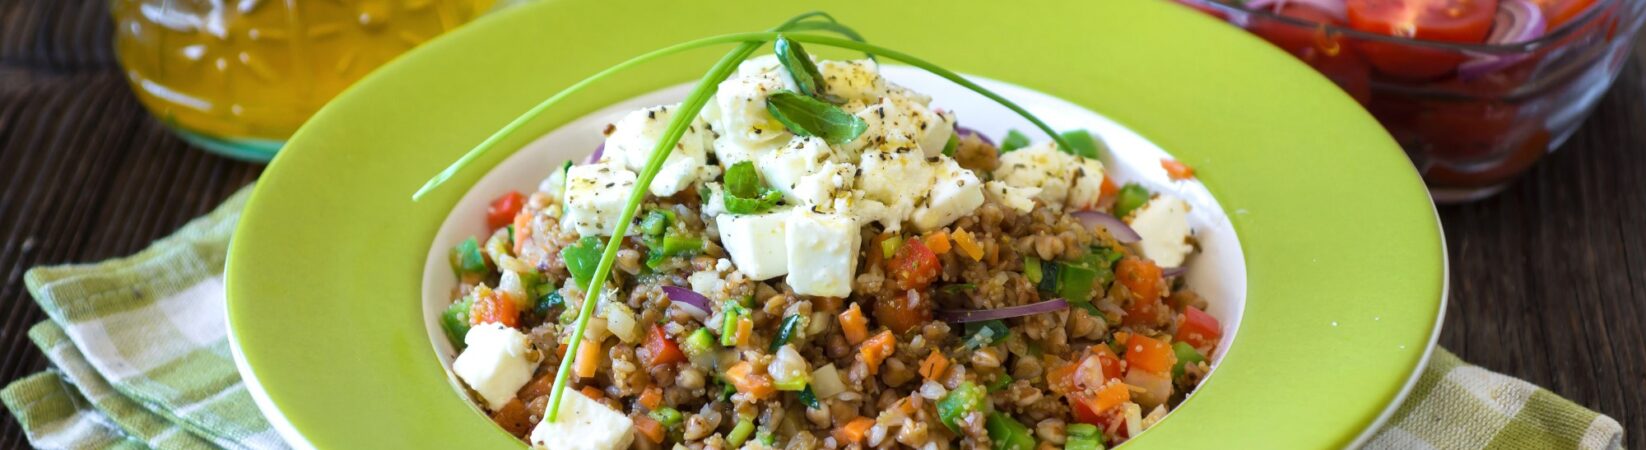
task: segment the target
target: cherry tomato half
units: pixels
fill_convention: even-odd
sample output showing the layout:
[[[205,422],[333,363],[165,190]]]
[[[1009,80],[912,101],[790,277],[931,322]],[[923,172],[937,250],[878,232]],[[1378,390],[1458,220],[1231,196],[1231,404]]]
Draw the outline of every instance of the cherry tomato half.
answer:
[[[1570,21],[1594,4],[1594,0],[1532,0],[1542,11],[1547,21],[1547,29],[1552,30]]]
[[[519,191],[511,191],[491,201],[487,211],[487,223],[490,229],[497,229],[513,223],[515,216],[523,207],[524,197]]]
[[[1396,37],[1424,40],[1465,43],[1482,43],[1489,34],[1498,4],[1498,0],[1346,0],[1349,24],[1353,29]],[[1437,77],[1453,70],[1464,58],[1461,53],[1421,47],[1414,44],[1366,41],[1360,43],[1361,51],[1379,71],[1397,78],[1424,79]]]

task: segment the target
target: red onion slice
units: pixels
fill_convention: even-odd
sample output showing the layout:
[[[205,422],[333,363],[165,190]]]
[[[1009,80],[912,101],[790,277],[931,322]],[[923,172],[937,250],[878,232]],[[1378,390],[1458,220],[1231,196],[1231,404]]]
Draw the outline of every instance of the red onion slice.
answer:
[[[707,317],[711,309],[707,298],[687,288],[675,286],[663,286],[662,289],[672,303],[680,305],[689,313],[700,320]]]
[[[1504,0],[1498,7],[1493,26],[1485,44],[1500,45],[1510,45],[1528,42],[1542,37],[1547,32],[1547,21],[1538,5],[1529,0]],[[1529,55],[1522,53],[1512,54],[1474,54],[1470,60],[1459,65],[1458,77],[1463,80],[1473,80],[1506,68],[1525,60]]]
[[[1334,19],[1341,22],[1347,20],[1347,9],[1345,0],[1252,0],[1244,4],[1249,9],[1260,10],[1279,14],[1281,9],[1291,4],[1303,5],[1315,8],[1326,13]]]
[[[985,135],[975,130],[957,125],[956,124],[955,129],[956,134],[960,136],[974,136],[991,146],[996,146],[995,142]]]
[[[1187,270],[1187,266],[1177,266],[1179,267],[1165,268],[1162,269],[1162,275],[1165,277],[1175,277],[1184,274]]]
[[[1125,244],[1133,243],[1141,240],[1141,236],[1133,229],[1123,221],[1111,215],[1095,211],[1078,211],[1071,214],[1085,226],[1092,228],[1100,226],[1108,230],[1109,234],[1119,242]]]
[[[594,151],[594,152],[587,157],[586,163],[591,164],[599,161],[603,155],[604,147],[605,145],[603,141]]]
[[[1032,304],[984,310],[938,310],[933,314],[937,319],[952,323],[963,323],[1012,318],[1057,311],[1067,309],[1069,305],[1066,300],[1060,298]]]

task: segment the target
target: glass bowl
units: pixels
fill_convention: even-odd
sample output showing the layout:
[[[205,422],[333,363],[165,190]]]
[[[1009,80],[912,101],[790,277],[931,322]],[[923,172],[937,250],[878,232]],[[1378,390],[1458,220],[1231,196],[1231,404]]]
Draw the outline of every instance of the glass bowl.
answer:
[[[1318,70],[1366,107],[1403,147],[1425,179],[1436,201],[1453,203],[1470,201],[1493,195],[1572,135],[1626,63],[1646,7],[1646,0],[1596,0],[1592,6],[1535,40],[1513,45],[1461,44],[1387,36],[1209,0],[1176,0],[1249,31],[1282,48]]]

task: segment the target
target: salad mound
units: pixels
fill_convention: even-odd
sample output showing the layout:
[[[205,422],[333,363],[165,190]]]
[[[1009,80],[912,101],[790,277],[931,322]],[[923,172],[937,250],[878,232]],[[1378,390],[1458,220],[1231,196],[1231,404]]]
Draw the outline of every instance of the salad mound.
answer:
[[[1099,158],[1105,148],[1085,131],[1067,132],[1038,145],[1014,130],[998,143],[957,125],[956,113],[931,106],[932,98],[883,78],[876,59],[816,60],[795,41],[779,37],[774,55],[742,60],[700,98],[632,111],[606,127],[604,144],[587,160],[550,168],[534,193],[509,192],[493,201],[485,216],[490,235],[473,237],[451,249],[452,268],[459,282],[440,324],[459,353],[451,369],[496,424],[534,446],[551,449],[685,448],[987,448],[1024,450],[1045,447],[1095,449],[1118,444],[1154,425],[1202,381],[1223,332],[1202,298],[1183,286],[1183,267],[1196,248],[1184,200],[1113,179]],[[1168,161],[1173,175],[1193,176],[1186,166]]]

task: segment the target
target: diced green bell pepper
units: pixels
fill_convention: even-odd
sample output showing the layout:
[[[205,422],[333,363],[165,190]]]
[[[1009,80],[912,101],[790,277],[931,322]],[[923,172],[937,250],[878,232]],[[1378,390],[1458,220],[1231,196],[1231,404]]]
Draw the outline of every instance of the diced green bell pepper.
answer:
[[[561,256],[567,268],[579,286],[586,289],[590,286],[590,282],[603,253],[603,245],[599,238],[590,236],[582,238],[572,245],[561,249]]]
[[[456,261],[455,268],[460,275],[467,274],[484,274],[489,270],[484,257],[480,250],[480,246],[478,240],[472,236],[454,248],[455,260]]]
[[[987,417],[986,428],[991,441],[993,450],[1033,450],[1036,445],[1036,441],[1031,431],[1024,425],[1008,415],[1000,412],[994,412]]]
[[[1066,440],[1064,446],[1064,450],[1106,450],[1101,433],[1095,425],[1084,423],[1069,424],[1066,428]]]
[[[1204,356],[1197,350],[1190,345],[1184,342],[1174,342],[1173,348],[1177,361],[1172,370],[1172,376],[1174,380],[1183,376],[1187,364],[1205,362]]]
[[[967,380],[949,392],[938,401],[937,408],[940,421],[952,431],[959,432],[958,420],[970,413],[976,411],[985,411],[989,406],[986,389]]]
[[[1127,183],[1118,192],[1116,201],[1114,205],[1114,216],[1124,218],[1134,210],[1142,206],[1148,201],[1151,194],[1143,187],[1135,183]]]
[[[1024,134],[1014,129],[1008,131],[1007,135],[1002,140],[999,148],[1001,153],[1011,152],[1030,145],[1030,139]]]
[[[464,338],[471,327],[469,313],[472,307],[473,299],[472,294],[450,305],[441,315],[441,324],[449,339],[455,348],[460,349],[465,348]]]

